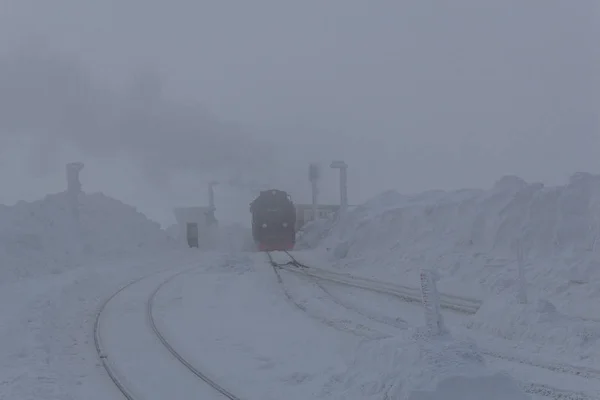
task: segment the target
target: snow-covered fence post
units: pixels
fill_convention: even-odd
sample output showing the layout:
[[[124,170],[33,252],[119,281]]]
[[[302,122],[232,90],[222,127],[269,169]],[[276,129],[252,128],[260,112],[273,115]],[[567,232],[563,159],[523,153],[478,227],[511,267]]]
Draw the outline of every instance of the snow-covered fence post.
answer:
[[[440,309],[440,299],[436,283],[439,278],[436,271],[426,268],[422,268],[420,274],[422,301],[425,311],[425,321],[429,334],[433,336],[441,335],[447,332]]]
[[[527,284],[525,276],[525,264],[523,248],[523,244],[521,240],[518,240],[516,244],[517,265],[518,273],[518,301],[522,304],[527,304]]]

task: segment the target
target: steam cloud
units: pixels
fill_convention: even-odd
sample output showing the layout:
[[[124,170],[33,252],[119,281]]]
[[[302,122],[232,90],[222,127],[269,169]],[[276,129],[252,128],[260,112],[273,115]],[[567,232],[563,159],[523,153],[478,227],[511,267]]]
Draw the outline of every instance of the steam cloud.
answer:
[[[220,121],[197,105],[183,104],[167,99],[162,90],[163,84],[160,76],[145,71],[134,77],[133,85],[122,93],[107,88],[94,81],[89,72],[77,59],[58,53],[31,48],[10,53],[0,59],[0,135],[24,135],[32,137],[42,147],[34,154],[51,153],[59,141],[69,141],[87,154],[99,156],[125,155],[139,161],[154,182],[166,182],[171,174],[181,170],[202,172],[225,171],[268,171],[274,161],[270,146],[251,137],[250,133],[233,124]]]

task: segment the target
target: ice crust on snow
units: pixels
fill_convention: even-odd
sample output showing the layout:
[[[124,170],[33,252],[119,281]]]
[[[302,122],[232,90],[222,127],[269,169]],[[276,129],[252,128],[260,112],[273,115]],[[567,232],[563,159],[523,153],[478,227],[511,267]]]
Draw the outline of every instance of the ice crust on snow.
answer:
[[[421,267],[434,267],[441,275],[440,290],[448,292],[452,290],[477,297],[485,296],[490,293],[517,293],[517,279],[516,248],[518,240],[522,244],[526,261],[525,274],[529,290],[548,296],[562,307],[581,310],[581,304],[600,297],[600,250],[596,244],[600,238],[600,176],[577,172],[562,186],[546,187],[540,183],[529,183],[515,176],[502,177],[490,190],[470,189],[451,191],[430,191],[414,195],[402,195],[394,191],[388,191],[348,212],[346,218],[332,226],[316,226],[317,232],[305,233],[313,237],[325,236],[318,244],[317,251],[325,254],[335,267],[349,269],[375,277],[406,283],[416,278]]]
[[[421,328],[410,330],[400,336],[386,339],[365,341],[357,349],[352,360],[348,363],[347,370],[333,377],[326,389],[326,393],[335,393],[338,399],[358,399],[421,400],[480,400],[484,398],[492,400],[525,400],[530,399],[510,376],[487,368],[483,358],[473,341],[466,338],[454,338],[449,335],[429,336]]]
[[[90,259],[112,259],[144,253],[167,250],[175,248],[175,243],[160,226],[132,207],[100,193],[88,194],[81,193],[78,198],[79,208],[79,226],[75,226],[66,192],[48,195],[44,199],[32,202],[21,201],[12,206],[0,205],[0,259],[2,263],[0,270],[0,282],[6,283],[16,279],[29,277],[40,274],[61,272],[68,268],[91,262]]]

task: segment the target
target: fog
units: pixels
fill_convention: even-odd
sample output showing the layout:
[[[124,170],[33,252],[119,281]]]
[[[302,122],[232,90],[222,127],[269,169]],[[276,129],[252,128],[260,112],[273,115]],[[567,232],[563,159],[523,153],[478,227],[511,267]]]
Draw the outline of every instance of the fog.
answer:
[[[289,191],[300,202],[309,201],[308,162],[317,161],[323,166],[322,199],[326,202],[338,201],[337,174],[327,166],[332,159],[344,159],[349,165],[349,202],[356,204],[390,187],[407,193],[434,188],[488,187],[502,175],[516,174],[527,179],[557,184],[576,171],[600,172],[598,129],[600,54],[597,46],[599,14],[596,0],[555,0],[505,1],[455,0],[451,2],[330,0],[308,1],[255,0],[251,2],[123,0],[1,0],[0,5],[0,126],[2,203],[34,199],[64,187],[64,162],[80,160],[87,164],[81,176],[86,191],[99,190],[134,205],[165,225],[171,221],[171,207],[206,203],[206,183],[213,178],[223,182],[215,189],[220,220],[245,220],[248,215],[247,204],[259,187],[273,185]]]

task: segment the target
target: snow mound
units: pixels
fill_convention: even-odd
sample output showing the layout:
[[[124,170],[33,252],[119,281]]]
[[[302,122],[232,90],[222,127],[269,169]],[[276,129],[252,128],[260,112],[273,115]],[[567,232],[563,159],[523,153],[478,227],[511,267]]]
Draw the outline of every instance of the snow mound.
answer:
[[[133,207],[99,193],[91,194],[79,194],[79,226],[77,226],[69,205],[67,193],[47,195],[44,199],[32,202],[20,202],[12,206],[0,205],[0,280],[4,283],[8,281],[46,273],[58,273],[70,267],[81,265],[90,258],[100,259],[120,257],[170,249],[175,245],[158,223],[151,221]]]
[[[596,244],[600,238],[600,177],[585,173],[576,173],[563,186],[547,187],[540,183],[528,183],[515,176],[502,177],[490,190],[430,191],[415,195],[402,195],[393,191],[386,192],[348,212],[345,218],[333,227],[324,227],[321,233],[325,236],[315,251],[322,253],[338,268],[361,270],[378,279],[400,282],[417,275],[421,267],[435,267],[441,275],[440,290],[462,286],[472,287],[475,292],[493,293],[516,292],[517,284],[516,251],[517,240],[521,241],[527,264],[525,278],[539,292],[548,297],[557,296],[566,301],[586,302],[593,297],[600,298],[600,248]],[[311,232],[312,237],[319,237],[319,232]]]
[[[588,360],[595,355],[600,353],[600,322],[596,321],[585,320],[559,313],[553,303],[543,299],[536,299],[524,304],[519,303],[515,297],[504,295],[487,300],[473,317],[464,324],[467,328],[483,331],[510,340],[528,340],[542,343],[546,346],[551,346],[558,350],[557,354],[562,353],[574,355],[581,360]]]
[[[455,340],[452,336],[428,337],[418,328],[398,337],[363,342],[358,348],[353,359],[342,374],[335,375],[326,389],[328,393],[336,393],[337,399],[357,399],[422,400],[480,400],[484,398],[491,400],[525,400],[531,398],[524,394],[517,383],[508,375],[488,369],[474,342],[467,338]]]
[[[319,219],[315,221],[309,221],[302,227],[300,232],[298,232],[295,247],[296,250],[310,249],[316,247],[330,232],[334,224],[334,219]]]

